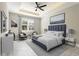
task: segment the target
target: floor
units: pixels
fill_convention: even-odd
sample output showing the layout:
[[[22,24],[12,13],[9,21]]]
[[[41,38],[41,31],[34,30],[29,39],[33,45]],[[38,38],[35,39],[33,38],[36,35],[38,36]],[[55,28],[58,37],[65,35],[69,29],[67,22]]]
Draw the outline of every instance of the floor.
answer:
[[[17,56],[36,56],[36,53],[24,42],[26,41],[14,41],[14,54],[12,55]]]
[[[21,41],[14,41],[14,56],[79,56],[79,48],[77,47],[71,47],[70,45],[68,49],[68,47],[64,48],[66,46],[62,46],[59,48],[55,49],[48,53],[49,52],[46,52],[38,46],[31,42],[33,41],[30,40],[25,40]],[[27,42],[28,42],[28,43],[27,44]],[[29,43],[31,44],[28,44]]]

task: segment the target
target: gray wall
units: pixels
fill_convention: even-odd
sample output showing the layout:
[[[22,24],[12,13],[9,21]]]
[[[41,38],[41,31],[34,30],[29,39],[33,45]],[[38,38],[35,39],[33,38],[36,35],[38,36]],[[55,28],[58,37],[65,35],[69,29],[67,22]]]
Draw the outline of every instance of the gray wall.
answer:
[[[65,14],[66,23],[68,28],[71,28],[75,30],[75,35],[74,35],[77,40],[77,43],[79,43],[79,4],[76,5],[65,10],[64,9],[66,16]]]
[[[41,34],[41,19],[35,19],[34,21],[35,31],[39,32],[37,33],[40,34]]]

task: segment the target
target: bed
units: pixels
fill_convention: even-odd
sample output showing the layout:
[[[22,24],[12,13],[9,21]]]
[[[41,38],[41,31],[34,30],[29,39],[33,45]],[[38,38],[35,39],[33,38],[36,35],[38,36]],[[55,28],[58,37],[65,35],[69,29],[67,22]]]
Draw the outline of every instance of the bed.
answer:
[[[33,36],[32,38],[32,42],[36,44],[37,45],[38,45],[42,48],[47,51],[51,51],[51,50],[64,44],[65,43],[66,31],[66,24],[57,24],[59,25],[55,24],[57,25],[49,25],[48,28],[48,32],[40,36],[36,35],[38,36]],[[60,36],[59,34],[60,32]],[[57,35],[57,33],[58,33],[58,34]]]

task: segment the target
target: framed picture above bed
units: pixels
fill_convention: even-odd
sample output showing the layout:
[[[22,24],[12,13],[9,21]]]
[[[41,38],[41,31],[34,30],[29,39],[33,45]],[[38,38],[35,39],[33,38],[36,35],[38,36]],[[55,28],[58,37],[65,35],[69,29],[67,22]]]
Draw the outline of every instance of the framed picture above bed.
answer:
[[[65,13],[60,13],[62,14],[58,14],[50,17],[50,24],[54,24],[65,23]]]

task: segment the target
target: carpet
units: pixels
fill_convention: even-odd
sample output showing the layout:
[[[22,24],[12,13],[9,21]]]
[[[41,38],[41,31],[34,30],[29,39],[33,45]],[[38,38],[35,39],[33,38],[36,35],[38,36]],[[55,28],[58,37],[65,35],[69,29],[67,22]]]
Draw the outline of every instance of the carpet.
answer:
[[[40,47],[37,45],[33,43],[31,39],[27,39],[29,40],[26,40],[26,44],[28,44],[38,56],[70,56],[79,55],[79,48],[70,46],[68,45],[63,45],[52,50],[53,51],[48,52],[44,50]]]
[[[37,56],[35,52],[29,47],[31,46],[28,46],[28,43],[27,45],[25,41],[16,41],[12,42],[14,43],[14,48],[13,53],[14,51],[13,56]]]

